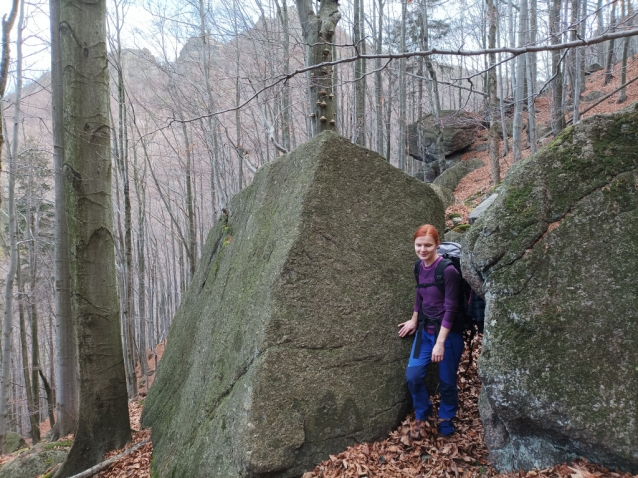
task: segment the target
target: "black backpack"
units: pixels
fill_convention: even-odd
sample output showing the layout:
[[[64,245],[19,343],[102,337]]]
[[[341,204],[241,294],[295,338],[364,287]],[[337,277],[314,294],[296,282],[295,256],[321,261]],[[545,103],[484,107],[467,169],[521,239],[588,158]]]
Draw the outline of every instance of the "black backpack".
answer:
[[[417,260],[414,265],[414,273],[417,289],[436,286],[444,297],[445,295],[444,272],[448,266],[453,266],[459,274],[461,281],[459,292],[459,300],[457,312],[451,331],[463,333],[467,342],[470,346],[477,331],[483,333],[484,314],[485,302],[471,288],[467,281],[463,277],[460,265],[461,244],[452,242],[444,242],[439,245],[437,252],[442,258],[435,270],[435,283],[420,284],[418,280],[421,260]],[[426,317],[419,310],[419,332],[417,336],[417,343],[415,348],[414,357],[417,357],[420,350],[420,331],[427,325],[434,325],[437,335],[441,325],[440,320]],[[468,369],[473,359],[470,352]]]

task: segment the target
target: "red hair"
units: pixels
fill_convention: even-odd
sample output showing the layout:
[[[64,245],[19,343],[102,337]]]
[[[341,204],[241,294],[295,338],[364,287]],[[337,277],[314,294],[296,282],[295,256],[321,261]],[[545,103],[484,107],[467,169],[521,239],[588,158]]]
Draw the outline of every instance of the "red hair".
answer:
[[[426,236],[431,236],[435,241],[438,245],[440,242],[439,235],[437,230],[434,226],[429,224],[425,224],[418,227],[414,234],[413,240],[415,240],[419,237]]]

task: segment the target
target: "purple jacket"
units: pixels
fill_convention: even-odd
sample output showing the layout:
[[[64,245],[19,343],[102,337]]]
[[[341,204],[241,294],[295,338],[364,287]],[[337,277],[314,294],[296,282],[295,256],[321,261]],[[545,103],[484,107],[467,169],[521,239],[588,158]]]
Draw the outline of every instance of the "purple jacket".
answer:
[[[445,298],[441,293],[438,287],[434,286],[423,288],[417,288],[415,301],[414,312],[420,312],[430,318],[442,319],[442,326],[451,329],[458,309],[458,297],[460,285],[460,276],[454,266],[448,266],[444,272]],[[442,257],[439,257],[431,266],[425,267],[422,261],[419,268],[419,284],[432,283],[435,281],[435,270]],[[434,327],[431,326],[427,328],[427,333],[434,333]]]

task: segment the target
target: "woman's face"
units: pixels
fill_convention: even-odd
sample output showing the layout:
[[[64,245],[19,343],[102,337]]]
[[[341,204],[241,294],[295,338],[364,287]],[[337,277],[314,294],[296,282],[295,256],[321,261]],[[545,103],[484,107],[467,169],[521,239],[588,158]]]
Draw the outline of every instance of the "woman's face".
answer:
[[[438,242],[430,235],[422,236],[416,238],[414,242],[415,250],[417,256],[422,260],[428,263],[436,259],[437,253]]]

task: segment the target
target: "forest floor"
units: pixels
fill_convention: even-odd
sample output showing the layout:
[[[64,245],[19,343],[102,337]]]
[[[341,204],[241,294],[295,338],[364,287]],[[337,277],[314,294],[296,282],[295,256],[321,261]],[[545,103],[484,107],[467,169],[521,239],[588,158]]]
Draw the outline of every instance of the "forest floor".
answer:
[[[378,442],[357,444],[336,455],[332,455],[313,470],[304,474],[304,478],[371,477],[410,477],[419,478],[434,477],[457,478],[481,477],[502,478],[638,478],[628,473],[610,470],[589,462],[583,458],[546,469],[512,473],[500,473],[490,465],[477,403],[481,385],[477,372],[476,361],[480,353],[480,337],[476,338],[473,350],[474,360],[471,368],[467,368],[469,349],[464,352],[458,381],[460,404],[455,433],[450,438],[437,438],[435,423],[430,424],[423,438],[411,439],[410,431],[415,425],[413,414],[409,415],[386,439]],[[140,421],[145,393],[143,386],[139,399],[130,401],[129,408],[133,439],[125,448],[108,453],[105,459],[118,454],[144,440],[149,440],[146,445],[119,460],[95,476],[102,478],[149,478],[152,449],[149,430],[141,428]],[[465,223],[469,213],[491,189],[489,152],[470,151],[462,155],[462,160],[480,158],[487,165],[472,172],[461,181],[455,192],[457,204],[448,208],[448,213],[461,213]],[[638,100],[638,80],[627,87],[627,102],[617,104],[617,94],[612,95],[582,117],[616,111]],[[619,87],[620,67],[617,63],[614,72],[614,79],[604,87],[604,70],[588,75],[584,97],[596,90],[607,94]],[[545,98],[539,98],[536,103],[538,125],[547,124],[549,120],[549,104]],[[627,79],[638,77],[638,59],[631,59],[627,69]],[[502,178],[512,163],[512,152],[500,158]],[[477,138],[475,146],[487,142],[487,130]],[[587,108],[599,100],[581,101],[581,111]],[[15,456],[0,456],[0,465],[9,461]],[[149,370],[154,370],[154,361],[149,360]],[[157,350],[160,357],[163,350],[163,343]],[[522,155],[526,156],[531,152],[527,148]],[[43,423],[43,432],[48,427]]]

